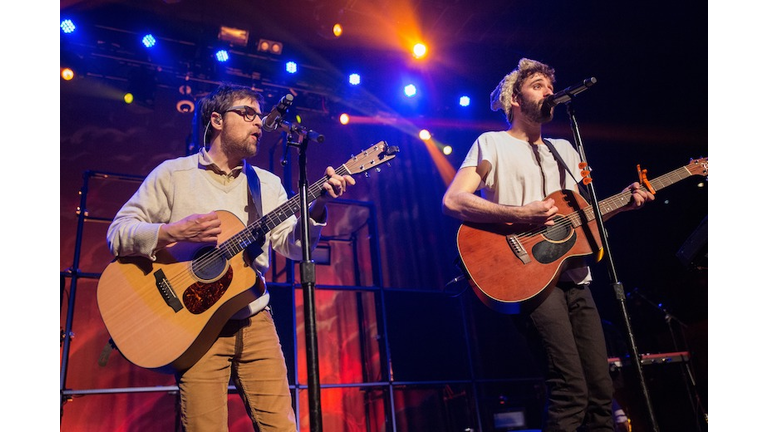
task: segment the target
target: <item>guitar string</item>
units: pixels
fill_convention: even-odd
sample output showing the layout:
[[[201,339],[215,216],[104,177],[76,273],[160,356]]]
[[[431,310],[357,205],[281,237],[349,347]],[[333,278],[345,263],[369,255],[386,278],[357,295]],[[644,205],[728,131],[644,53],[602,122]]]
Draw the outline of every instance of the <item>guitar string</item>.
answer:
[[[271,225],[270,230],[275,228],[280,223],[296,213],[292,201],[298,201],[299,195],[295,195],[279,206],[274,210],[223,242],[215,248],[207,252],[196,259],[192,260],[189,265],[183,266],[180,272],[170,277],[166,275],[166,279],[171,286],[180,286],[183,291],[190,285],[199,281],[198,275],[199,271],[227,256],[226,251],[230,254],[232,258],[256,240],[252,233],[256,230],[262,231]],[[328,180],[327,175],[308,187],[308,198],[314,201],[322,191],[322,185]],[[336,174],[342,175],[350,173],[343,164],[335,170]],[[287,213],[288,217],[282,218]]]
[[[528,244],[535,240],[538,241],[537,237],[545,232],[554,228],[569,227],[575,226],[573,221],[579,222],[578,214],[583,213],[590,213],[588,220],[594,220],[594,207],[590,205],[582,209],[563,216],[556,221],[554,226],[539,227],[532,231],[522,232],[518,236],[521,240],[521,244]],[[655,179],[650,182],[655,190],[660,190],[669,185],[688,177],[692,175],[688,168],[698,165],[698,163],[692,163],[684,167],[679,168]],[[616,203],[624,205],[628,204],[632,193],[631,191],[624,191],[599,203],[601,206],[601,210],[606,209],[610,212],[620,207],[612,208]],[[644,185],[641,185],[642,190],[649,191]]]
[[[186,274],[194,275],[196,270],[204,268],[214,262],[218,262],[224,256],[222,251],[227,251],[232,258],[257,239],[252,234],[258,228],[264,235],[283,221],[287,219],[283,214],[295,215],[300,209],[292,203],[298,196],[298,194],[279,206],[273,211],[261,218],[215,248],[195,260],[188,267],[192,270],[181,274],[182,279]],[[334,170],[337,175],[353,175],[347,165],[359,160],[364,161],[367,156],[372,155],[381,156],[379,149],[383,150],[387,147],[377,144],[355,156]],[[308,187],[308,197],[312,203],[322,192],[322,186],[328,179],[327,175]],[[370,159],[370,167],[366,161],[355,174],[362,173],[391,159],[391,157],[379,160]],[[168,282],[177,283],[176,278],[174,278]],[[264,229],[272,225],[268,230]]]
[[[592,213],[588,215],[588,219],[590,220],[594,219],[594,211],[592,206],[587,206],[580,210],[564,215],[557,219],[554,225],[538,227],[533,230],[520,233],[517,237],[522,238],[521,242],[525,244],[529,243],[532,241],[538,241],[538,236],[543,235],[548,231],[555,229],[566,227],[575,227],[581,219],[578,215]],[[616,196],[617,200],[621,196],[626,195],[628,196],[632,194],[628,192],[626,193],[622,193]],[[601,207],[611,208],[611,205],[606,202],[604,202]]]
[[[232,257],[256,240],[253,231],[268,232],[265,228],[275,229],[283,215],[294,215],[294,201],[298,201],[299,195],[295,195],[269,213],[209,251],[189,263],[181,273],[167,278],[168,282],[173,286],[181,286],[183,290],[189,285],[198,281],[199,271],[204,269],[214,263],[219,262],[228,255]],[[316,192],[315,189],[322,185],[326,179],[321,179],[310,187],[312,196]]]

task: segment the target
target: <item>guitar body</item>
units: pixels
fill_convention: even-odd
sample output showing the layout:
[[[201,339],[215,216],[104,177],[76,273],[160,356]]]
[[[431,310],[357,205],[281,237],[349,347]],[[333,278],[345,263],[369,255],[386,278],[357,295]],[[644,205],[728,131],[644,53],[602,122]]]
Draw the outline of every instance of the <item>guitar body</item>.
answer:
[[[247,264],[242,251],[227,261],[223,258],[199,260],[193,265],[194,260],[214,248],[214,244],[178,242],[158,252],[156,262],[142,257],[119,258],[108,265],[100,278],[97,289],[97,301],[102,318],[116,346],[127,359],[138,366],[163,372],[185,369],[192,365],[208,350],[226,322],[232,315],[259,297],[265,288],[264,279]],[[221,239],[227,239],[245,227],[234,214],[224,211],[216,211],[222,223]]]
[[[582,197],[570,190],[562,190],[551,194],[546,198],[553,198],[559,210],[554,227],[539,227],[522,224],[501,224],[463,223],[458,230],[457,239],[459,254],[471,286],[481,301],[490,308],[505,313],[517,311],[519,307],[518,302],[531,299],[557,281],[560,274],[573,259],[590,255],[600,250],[602,246],[595,221],[565,216],[589,206]]]

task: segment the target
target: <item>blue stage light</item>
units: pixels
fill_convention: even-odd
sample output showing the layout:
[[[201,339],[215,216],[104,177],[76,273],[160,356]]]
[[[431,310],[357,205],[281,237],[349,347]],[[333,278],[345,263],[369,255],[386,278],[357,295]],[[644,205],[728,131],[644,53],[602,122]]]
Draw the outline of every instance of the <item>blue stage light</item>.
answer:
[[[145,47],[149,48],[154,47],[156,43],[156,39],[154,38],[152,34],[146,34],[142,39],[142,43]]]
[[[228,61],[229,57],[228,51],[224,50],[219,50],[216,54],[216,59],[220,62],[224,62]]]
[[[69,19],[66,19],[61,21],[60,26],[61,30],[66,34],[69,34],[74,32],[76,28],[76,27],[73,22]]]
[[[405,95],[409,97],[413,97],[416,93],[417,91],[416,86],[412,84],[409,84],[404,87],[404,91]]]
[[[355,73],[349,75],[349,83],[353,85],[359,85],[361,82],[361,78],[359,74]]]
[[[292,74],[293,74],[297,73],[298,69],[298,66],[296,62],[290,61],[286,63],[286,71]]]
[[[467,96],[461,96],[459,100],[459,104],[463,107],[466,107],[470,105],[470,98]]]

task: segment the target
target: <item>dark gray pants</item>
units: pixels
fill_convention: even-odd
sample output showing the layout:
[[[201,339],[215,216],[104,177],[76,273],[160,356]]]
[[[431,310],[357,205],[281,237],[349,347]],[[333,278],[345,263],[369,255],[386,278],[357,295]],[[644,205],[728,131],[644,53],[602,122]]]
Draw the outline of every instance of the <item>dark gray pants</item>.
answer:
[[[548,398],[544,432],[572,432],[580,430],[613,432],[612,402],[613,386],[607,361],[606,343],[598,311],[588,285],[565,285],[553,288],[542,303],[530,312],[530,319],[540,338]]]

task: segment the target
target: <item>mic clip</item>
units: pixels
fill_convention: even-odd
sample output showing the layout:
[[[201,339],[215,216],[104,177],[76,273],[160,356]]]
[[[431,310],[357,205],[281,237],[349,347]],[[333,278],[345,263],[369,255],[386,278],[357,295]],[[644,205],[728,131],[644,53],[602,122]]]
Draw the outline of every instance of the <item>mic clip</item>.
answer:
[[[320,143],[324,142],[325,138],[323,134],[314,131],[309,129],[302,125],[289,122],[289,121],[282,120],[279,125],[278,128],[290,134],[298,134],[303,136],[312,141]]]

